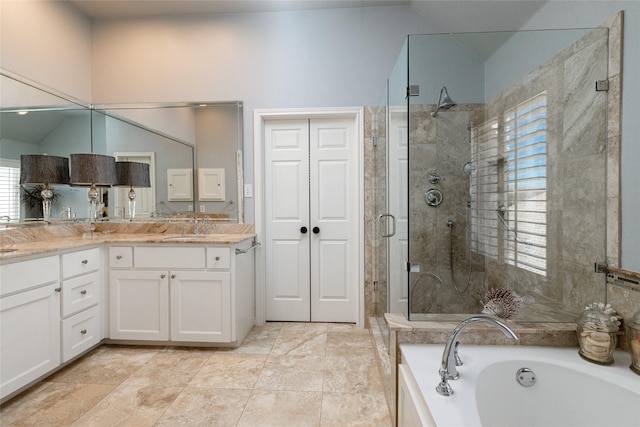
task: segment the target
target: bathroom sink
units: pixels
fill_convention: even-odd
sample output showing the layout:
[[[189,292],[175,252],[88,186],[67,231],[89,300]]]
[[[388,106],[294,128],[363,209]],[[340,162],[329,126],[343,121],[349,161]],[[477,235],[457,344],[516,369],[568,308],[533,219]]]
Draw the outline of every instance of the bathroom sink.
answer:
[[[170,236],[164,237],[164,239],[162,240],[169,241],[177,241],[179,242],[196,241],[208,240],[212,237],[208,235],[186,235],[184,236]]]

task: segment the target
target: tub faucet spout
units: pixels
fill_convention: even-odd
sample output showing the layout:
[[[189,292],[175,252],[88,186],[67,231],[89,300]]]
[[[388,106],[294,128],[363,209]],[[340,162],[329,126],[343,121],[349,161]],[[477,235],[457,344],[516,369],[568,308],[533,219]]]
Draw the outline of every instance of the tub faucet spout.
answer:
[[[447,382],[449,380],[454,380],[460,378],[455,365],[461,365],[459,359],[457,364],[457,348],[459,344],[458,337],[462,331],[472,324],[477,323],[485,323],[501,330],[508,339],[517,340],[519,339],[513,330],[509,328],[506,324],[494,317],[486,315],[477,315],[468,318],[459,324],[452,333],[445,347],[439,372],[441,378],[441,382],[436,388],[439,394],[446,396],[453,394],[453,391]]]

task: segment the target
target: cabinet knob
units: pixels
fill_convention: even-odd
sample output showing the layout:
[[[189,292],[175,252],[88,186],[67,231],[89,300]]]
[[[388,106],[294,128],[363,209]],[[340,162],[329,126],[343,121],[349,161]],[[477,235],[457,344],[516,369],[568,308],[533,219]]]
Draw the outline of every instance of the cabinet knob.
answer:
[[[318,234],[320,232],[320,228],[316,226],[315,228],[314,226],[312,230],[314,234]]]
[[[84,329],[79,332],[83,335],[84,335],[88,332],[86,331],[88,330]]]
[[[161,277],[163,279],[167,276],[165,274],[161,274],[160,278]]]
[[[177,276],[174,274],[172,274],[171,277],[173,279]]]
[[[84,263],[85,265],[88,264],[88,261],[89,260],[85,259],[81,261],[83,265]]]
[[[122,259],[122,255],[117,255],[115,258],[118,260]]]
[[[86,295],[87,291],[85,290],[83,290],[79,293],[82,295]]]
[[[57,291],[58,293],[61,292],[62,288],[61,290],[61,287],[56,288],[54,289],[56,293]]]
[[[220,256],[216,256],[215,259],[217,261],[221,260],[220,259]]]

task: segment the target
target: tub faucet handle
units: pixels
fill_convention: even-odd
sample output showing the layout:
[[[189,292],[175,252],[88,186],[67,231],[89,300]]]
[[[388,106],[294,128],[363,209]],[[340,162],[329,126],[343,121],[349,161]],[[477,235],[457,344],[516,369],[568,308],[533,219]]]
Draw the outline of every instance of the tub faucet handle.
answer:
[[[441,382],[437,385],[436,390],[440,395],[445,396],[449,396],[453,394],[454,393],[451,387],[448,383],[448,380],[446,375],[441,373]]]

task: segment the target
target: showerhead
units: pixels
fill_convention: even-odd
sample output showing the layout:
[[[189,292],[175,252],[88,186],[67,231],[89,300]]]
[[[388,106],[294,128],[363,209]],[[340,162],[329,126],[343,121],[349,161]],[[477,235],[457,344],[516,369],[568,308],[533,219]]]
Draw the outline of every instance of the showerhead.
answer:
[[[431,113],[432,117],[436,117],[439,110],[442,109],[449,109],[457,104],[451,99],[449,95],[446,87],[443,87],[440,92],[438,100],[437,107],[435,111]]]

